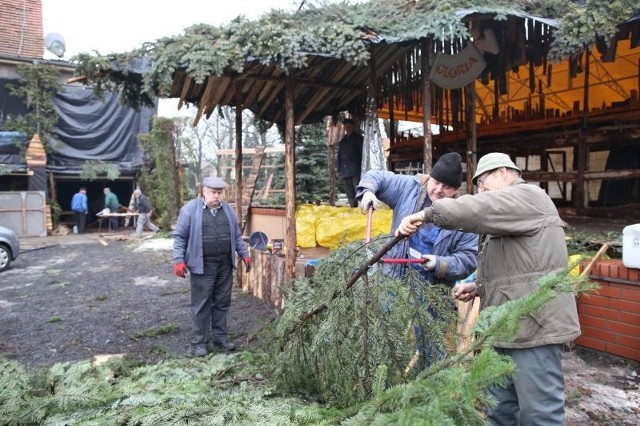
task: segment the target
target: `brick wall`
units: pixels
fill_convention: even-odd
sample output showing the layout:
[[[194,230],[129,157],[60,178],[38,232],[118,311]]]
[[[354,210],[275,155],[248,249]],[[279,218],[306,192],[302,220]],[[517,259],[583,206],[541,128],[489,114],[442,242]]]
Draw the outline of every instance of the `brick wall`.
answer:
[[[44,53],[44,49],[42,11],[42,0],[2,0],[0,3],[0,56],[5,56],[19,58],[42,59]]]
[[[601,287],[597,292],[588,296],[583,296],[578,299],[578,310],[582,334],[576,341],[578,345],[630,359],[640,361],[640,270],[626,268],[620,259],[613,259],[596,262],[590,274],[590,279],[597,282]]]

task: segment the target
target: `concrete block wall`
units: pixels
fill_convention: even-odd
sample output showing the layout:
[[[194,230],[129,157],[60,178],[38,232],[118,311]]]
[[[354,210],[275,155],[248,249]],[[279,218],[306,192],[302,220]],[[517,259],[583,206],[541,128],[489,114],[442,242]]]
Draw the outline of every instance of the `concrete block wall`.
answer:
[[[581,296],[578,300],[578,310],[582,332],[581,336],[574,342],[578,345],[630,359],[640,361],[640,270],[626,268],[620,259],[613,259],[596,262],[589,276],[600,285],[600,289],[595,293],[588,296]]]

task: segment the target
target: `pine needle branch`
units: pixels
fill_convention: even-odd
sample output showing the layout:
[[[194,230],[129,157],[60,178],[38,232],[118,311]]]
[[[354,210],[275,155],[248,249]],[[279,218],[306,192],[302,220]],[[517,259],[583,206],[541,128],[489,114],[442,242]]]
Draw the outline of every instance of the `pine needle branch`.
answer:
[[[346,287],[342,290],[336,290],[331,297],[332,300],[338,297],[345,291],[351,288],[356,283],[358,279],[368,271],[370,267],[374,265],[393,247],[405,237],[403,236],[397,236],[388,242],[377,252],[362,266],[355,272],[347,282]],[[286,334],[287,336],[295,332],[310,318],[324,311],[329,306],[324,302],[317,305],[309,311],[302,315],[299,320]]]

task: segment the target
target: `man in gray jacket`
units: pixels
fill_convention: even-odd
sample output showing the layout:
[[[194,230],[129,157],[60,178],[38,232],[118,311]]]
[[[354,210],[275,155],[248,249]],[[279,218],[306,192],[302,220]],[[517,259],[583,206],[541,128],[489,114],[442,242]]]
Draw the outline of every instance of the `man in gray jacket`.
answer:
[[[529,294],[539,286],[539,280],[546,274],[562,270],[568,266],[568,257],[562,221],[550,197],[539,186],[527,184],[520,176],[522,172],[505,153],[490,153],[480,159],[473,180],[480,192],[475,195],[465,195],[457,199],[443,199],[435,202],[423,211],[404,217],[395,235],[411,235],[426,223],[433,223],[448,229],[460,229],[481,234],[477,282],[460,284],[455,291],[456,298],[466,302],[478,295],[481,299],[481,309],[502,304]],[[494,344],[496,351],[511,357],[516,367],[512,377],[505,385],[489,389],[499,404],[488,412],[489,422],[498,425],[562,425],[564,418],[564,380],[561,362],[565,344],[581,335],[574,294],[560,292],[556,297],[533,314],[521,320],[518,334],[513,341],[498,342]]]
[[[138,218],[136,226],[136,236],[141,237],[145,226],[147,226],[152,232],[156,233],[160,230],[155,224],[151,222],[150,217],[152,210],[152,208],[148,197],[143,194],[140,189],[136,189],[133,194],[134,196],[134,208],[138,214]]]
[[[192,329],[194,333],[193,345],[195,356],[204,356],[208,354],[209,328],[213,329],[214,346],[230,352],[235,349],[235,345],[227,340],[227,317],[231,302],[233,273],[235,267],[236,253],[241,256],[248,272],[251,267],[251,258],[242,238],[242,234],[235,214],[227,202],[223,202],[223,192],[226,185],[225,181],[218,177],[208,177],[203,180],[202,198],[193,199],[181,208],[174,233],[173,257],[176,275],[183,278],[190,272]]]

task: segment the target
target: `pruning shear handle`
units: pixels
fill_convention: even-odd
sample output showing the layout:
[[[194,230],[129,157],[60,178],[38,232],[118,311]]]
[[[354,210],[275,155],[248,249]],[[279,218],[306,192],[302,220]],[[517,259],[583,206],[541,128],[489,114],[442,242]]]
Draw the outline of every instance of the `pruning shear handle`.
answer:
[[[379,262],[390,264],[412,264],[423,263],[427,260],[426,259],[418,258],[412,258],[408,259],[402,258],[384,258],[379,260],[381,261]]]
[[[374,209],[372,205],[368,207],[368,213],[367,224],[366,233],[365,244],[369,244],[371,241],[372,221]]]

